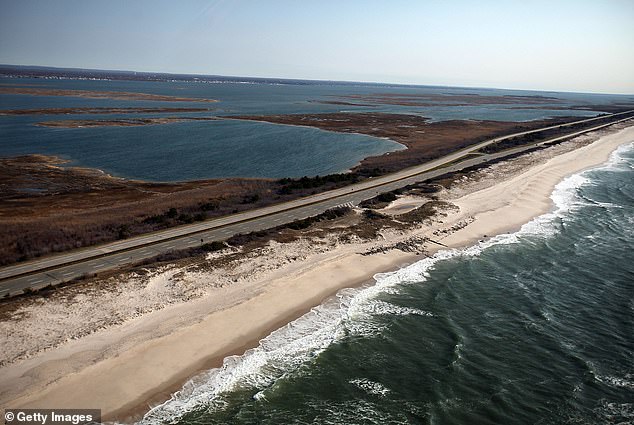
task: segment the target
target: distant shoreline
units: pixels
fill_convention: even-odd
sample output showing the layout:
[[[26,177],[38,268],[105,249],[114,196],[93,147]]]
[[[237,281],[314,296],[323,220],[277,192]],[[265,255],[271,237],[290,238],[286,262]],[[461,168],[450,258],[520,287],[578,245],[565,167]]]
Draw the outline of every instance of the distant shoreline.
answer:
[[[135,107],[122,107],[118,108],[110,107],[67,107],[65,108],[53,108],[31,109],[20,109],[0,110],[0,116],[42,115],[58,115],[81,114],[117,114],[140,113],[168,113],[191,112],[205,112],[213,110],[209,108],[157,108]]]
[[[552,93],[553,89],[525,89],[498,87],[483,87],[396,83],[369,81],[352,81],[317,79],[235,76],[200,74],[153,72],[143,72],[127,70],[112,70],[58,67],[30,65],[0,64],[0,77],[11,78],[75,79],[80,80],[107,80],[177,82],[208,83],[242,83],[284,85],[346,85],[359,86],[409,88],[467,89],[508,90],[530,93]],[[621,96],[630,96],[634,93],[599,93]],[[567,91],[562,93],[596,94],[598,93]]]
[[[160,117],[156,118],[129,118],[121,119],[99,120],[90,119],[86,120],[66,120],[46,121],[35,124],[40,127],[57,128],[84,128],[107,127],[130,127],[152,125],[160,125],[177,123],[189,121],[216,121],[220,119],[214,117]]]
[[[74,97],[93,99],[130,100],[157,101],[168,102],[199,102],[214,103],[219,101],[214,99],[194,98],[190,98],[143,93],[127,92],[105,91],[80,90],[62,89],[39,88],[21,87],[14,87],[0,86],[0,95],[5,94],[13,94],[37,96],[51,96]]]

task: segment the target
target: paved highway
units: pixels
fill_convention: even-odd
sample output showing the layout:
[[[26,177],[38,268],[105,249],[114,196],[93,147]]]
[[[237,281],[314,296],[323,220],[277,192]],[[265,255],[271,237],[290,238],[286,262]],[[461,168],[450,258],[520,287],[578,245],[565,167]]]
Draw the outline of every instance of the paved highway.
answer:
[[[19,294],[26,288],[37,289],[50,285],[55,285],[83,275],[121,267],[167,252],[201,245],[201,241],[208,242],[225,239],[235,234],[261,230],[319,214],[330,208],[342,205],[355,205],[380,193],[389,191],[475,165],[502,158],[548,143],[578,135],[630,119],[626,118],[534,144],[487,155],[475,154],[479,149],[506,139],[549,129],[560,128],[592,121],[610,116],[616,117],[633,111],[627,111],[519,133],[491,139],[418,166],[342,188],[287,202],[228,216],[139,236],[98,246],[78,250],[18,264],[0,269],[0,297]]]

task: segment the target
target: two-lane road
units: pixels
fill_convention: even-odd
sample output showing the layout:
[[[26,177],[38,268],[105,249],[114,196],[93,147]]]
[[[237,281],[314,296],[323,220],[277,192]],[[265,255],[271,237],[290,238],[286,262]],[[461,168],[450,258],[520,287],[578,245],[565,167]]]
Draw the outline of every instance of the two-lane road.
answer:
[[[527,146],[520,147],[489,155],[473,155],[481,148],[507,139],[549,129],[562,128],[581,123],[585,123],[608,117],[615,117],[633,112],[627,111],[524,132],[517,133],[488,140],[429,162],[394,173],[323,193],[233,215],[147,234],[94,247],[82,249],[14,265],[0,269],[0,297],[18,294],[27,288],[36,289],[70,280],[83,275],[116,268],[138,262],[165,252],[193,247],[215,240],[223,240],[235,234],[261,230],[315,215],[339,205],[355,205],[380,193],[392,190],[433,178],[451,171],[456,171],[518,153],[539,145],[578,135],[630,119],[626,118]]]

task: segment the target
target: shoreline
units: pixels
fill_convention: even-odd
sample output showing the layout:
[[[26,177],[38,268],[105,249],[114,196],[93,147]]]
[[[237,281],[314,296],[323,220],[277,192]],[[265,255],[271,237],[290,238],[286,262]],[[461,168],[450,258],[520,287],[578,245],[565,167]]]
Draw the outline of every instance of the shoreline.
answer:
[[[197,98],[190,98],[166,95],[131,92],[95,91],[71,89],[57,89],[42,87],[33,88],[9,86],[0,87],[0,94],[9,94],[39,96],[50,96],[73,97],[96,99],[129,100],[157,101],[170,102],[196,102],[215,103],[220,101],[215,99]]]
[[[292,263],[273,272],[264,279],[243,285],[238,284],[222,288],[223,297],[208,296],[153,312],[125,323],[121,326],[98,332],[0,369],[5,377],[0,393],[5,405],[25,407],[101,407],[105,419],[135,419],[148,410],[148,403],[158,403],[199,371],[218,366],[225,357],[251,348],[272,331],[302,315],[341,289],[370,282],[376,273],[393,270],[420,259],[414,254],[393,250],[388,252],[364,256],[359,253],[359,246],[343,246],[310,257],[309,261]],[[425,236],[468,220],[467,225],[439,239],[451,248],[470,246],[476,241],[515,229],[552,208],[551,194],[555,185],[567,176],[604,164],[616,147],[634,140],[634,127],[630,126],[601,136],[593,143],[555,156],[493,185],[449,200],[460,207],[460,211],[450,213],[442,222],[410,233]],[[430,254],[444,248],[428,244]],[[214,347],[209,347],[209,335],[214,335]],[[4,387],[15,385],[13,394]],[[67,360],[78,360],[71,366]],[[96,398],[101,406],[94,406]]]
[[[214,117],[156,117],[152,118],[127,118],[107,120],[99,119],[91,119],[79,120],[81,119],[65,120],[44,121],[33,124],[36,126],[50,128],[80,129],[85,128],[110,127],[130,127],[152,125],[161,125],[172,124],[190,121],[219,121]]]

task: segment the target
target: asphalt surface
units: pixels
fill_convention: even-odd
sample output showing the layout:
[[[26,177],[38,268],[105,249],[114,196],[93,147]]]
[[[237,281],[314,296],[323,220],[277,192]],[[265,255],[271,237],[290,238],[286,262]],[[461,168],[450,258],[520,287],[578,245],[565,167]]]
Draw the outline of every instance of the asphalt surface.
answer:
[[[608,115],[545,128],[517,133],[489,140],[418,166],[342,188],[280,204],[189,225],[173,228],[99,246],[87,248],[6,267],[0,269],[0,297],[16,295],[28,288],[35,290],[51,285],[56,285],[86,275],[122,267],[167,252],[199,246],[205,243],[227,239],[232,235],[266,229],[319,214],[331,208],[344,205],[354,206],[381,193],[393,190],[445,174],[517,154],[535,147],[592,131],[630,119],[623,119],[533,144],[486,155],[475,153],[483,147],[510,138],[548,129],[565,127],[578,123],[588,122],[611,116],[616,117],[633,111]]]

